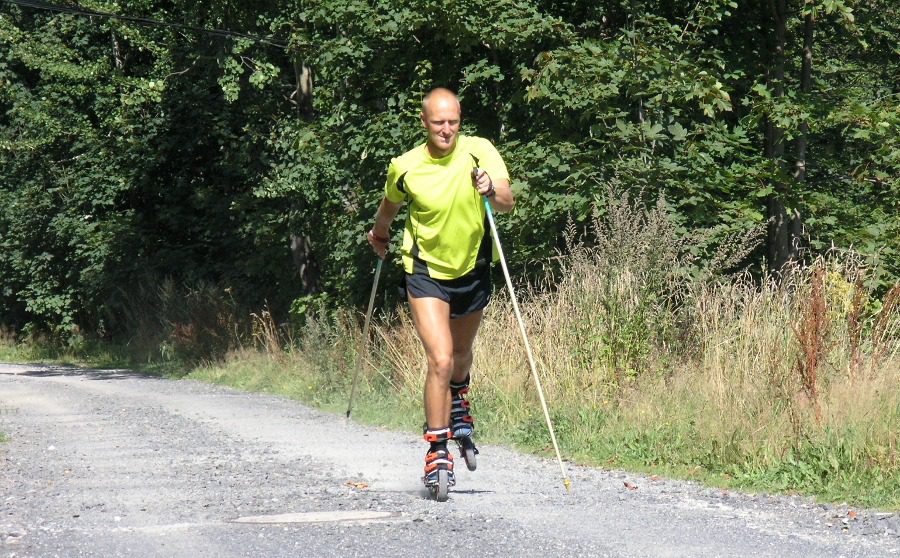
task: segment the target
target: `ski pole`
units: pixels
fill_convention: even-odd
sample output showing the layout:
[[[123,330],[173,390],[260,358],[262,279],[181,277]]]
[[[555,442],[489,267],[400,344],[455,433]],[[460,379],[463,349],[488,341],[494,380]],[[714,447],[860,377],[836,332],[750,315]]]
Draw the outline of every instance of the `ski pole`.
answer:
[[[502,269],[511,298],[514,311],[525,346],[528,359],[550,435],[563,478],[563,483],[567,493],[570,491],[571,483],[563,463],[540,379],[538,375],[534,357],[525,328],[524,321],[521,315],[502,248],[494,219],[493,212],[487,196],[483,196],[488,221],[497,248]]]
[[[369,329],[373,312],[376,293],[383,262],[383,259],[378,258],[374,275],[374,279],[368,304],[368,307],[365,319],[362,337],[359,346],[351,389],[350,397],[346,414],[346,418],[350,418],[352,406],[357,386],[359,374],[362,362],[362,358],[368,343]]]

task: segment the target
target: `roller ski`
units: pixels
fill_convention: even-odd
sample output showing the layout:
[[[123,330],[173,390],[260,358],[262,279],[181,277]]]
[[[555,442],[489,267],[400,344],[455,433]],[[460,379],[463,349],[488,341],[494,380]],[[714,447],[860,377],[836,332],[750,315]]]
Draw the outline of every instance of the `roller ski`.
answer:
[[[447,442],[453,436],[449,428],[440,429],[425,429],[424,438],[431,446],[425,457],[425,465],[423,483],[429,491],[432,498],[439,502],[448,500],[449,488],[455,485],[455,476],[453,470],[453,456],[447,448]]]
[[[470,471],[475,471],[477,466],[476,455],[479,453],[473,441],[474,431],[474,419],[470,412],[470,402],[465,399],[469,389],[469,381],[468,376],[462,384],[452,383],[450,385],[452,399],[451,408],[451,425],[452,435],[458,447],[460,454]]]

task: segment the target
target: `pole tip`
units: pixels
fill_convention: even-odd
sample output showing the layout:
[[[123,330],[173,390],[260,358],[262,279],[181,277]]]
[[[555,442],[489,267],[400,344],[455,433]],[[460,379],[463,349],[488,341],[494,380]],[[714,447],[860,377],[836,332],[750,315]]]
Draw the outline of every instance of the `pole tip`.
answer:
[[[567,493],[570,493],[571,487],[571,483],[570,479],[566,478],[565,478],[563,482]]]
[[[347,410],[345,415],[347,419],[349,419],[351,414],[351,411],[349,410]]]

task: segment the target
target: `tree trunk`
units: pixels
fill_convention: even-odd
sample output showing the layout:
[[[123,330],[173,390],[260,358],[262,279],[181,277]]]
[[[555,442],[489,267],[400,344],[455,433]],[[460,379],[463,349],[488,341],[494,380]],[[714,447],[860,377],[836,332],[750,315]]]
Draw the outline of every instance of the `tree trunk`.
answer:
[[[812,13],[805,17],[804,28],[804,43],[800,85],[803,100],[808,100],[812,87],[812,52],[815,24]],[[799,182],[804,182],[806,177],[806,171],[809,125],[805,119],[800,125],[800,132],[796,144],[797,159],[795,163],[794,178]]]
[[[290,247],[294,262],[297,269],[300,281],[300,285],[303,293],[314,293],[319,291],[319,271],[315,261],[310,237],[307,235],[300,235],[290,234]]]
[[[124,60],[122,56],[121,51],[120,44],[115,32],[113,31],[111,35],[112,52],[114,64],[115,69],[119,72],[122,72],[124,69]]]
[[[804,22],[804,33],[803,54],[800,83],[801,97],[804,101],[808,100],[812,90],[812,54],[815,26],[815,21],[812,11],[806,15]],[[796,158],[793,176],[797,185],[805,183],[807,170],[809,122],[804,119],[800,124],[798,136],[796,142]],[[792,234],[795,239],[801,238],[803,228],[801,216],[796,209],[791,221]]]
[[[300,234],[290,233],[290,247],[293,259],[300,281],[300,285],[303,293],[313,293],[318,291],[320,274],[314,255],[311,239],[308,234]],[[313,86],[312,69],[305,63],[295,59],[293,65],[295,74],[296,86],[293,98],[298,118],[305,120],[310,120],[314,117],[312,97],[313,93]]]
[[[769,222],[768,231],[768,256],[770,268],[777,271],[794,257],[791,225],[784,202],[789,185],[779,178],[774,185],[774,191],[766,202]],[[773,57],[767,71],[767,85],[777,102],[784,98],[786,26],[786,16],[785,0],[769,0],[769,6],[774,23],[774,44],[772,50]],[[784,139],[784,131],[770,120],[767,124],[766,151],[768,156],[775,161],[777,165],[783,166],[785,150]]]
[[[295,60],[294,65],[296,84],[296,89],[294,95],[295,106],[299,117],[305,119],[310,119],[313,115],[313,105],[312,101],[313,87],[312,69],[305,63]]]

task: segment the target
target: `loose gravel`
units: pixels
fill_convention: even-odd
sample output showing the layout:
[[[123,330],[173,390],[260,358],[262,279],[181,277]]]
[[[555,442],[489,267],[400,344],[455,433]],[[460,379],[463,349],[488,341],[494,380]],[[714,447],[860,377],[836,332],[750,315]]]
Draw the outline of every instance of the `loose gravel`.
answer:
[[[361,426],[273,395],[251,394],[196,382],[153,379],[126,371],[101,371],[52,366],[0,364],[0,428],[10,439],[0,445],[0,557],[289,557],[453,556],[618,557],[900,557],[900,518],[896,514],[818,504],[806,498],[743,494],[702,487],[692,483],[582,467],[569,467],[574,489],[566,495],[555,462],[491,446],[480,447],[478,471],[469,473],[459,459],[458,481],[446,504],[430,501],[419,479],[425,447],[419,437]],[[237,520],[283,514],[316,522],[249,522]]]

